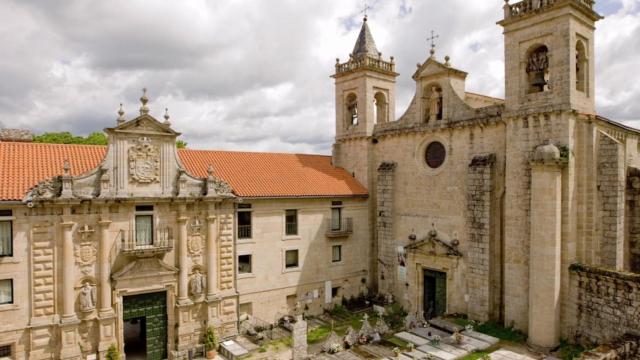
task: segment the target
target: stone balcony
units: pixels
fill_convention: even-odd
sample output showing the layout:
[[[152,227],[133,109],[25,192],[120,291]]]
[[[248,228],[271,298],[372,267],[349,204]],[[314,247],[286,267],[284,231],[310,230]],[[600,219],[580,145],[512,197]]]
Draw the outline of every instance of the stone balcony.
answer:
[[[144,231],[128,230],[121,230],[116,241],[120,254],[128,256],[143,258],[164,254],[173,250],[174,240],[172,229],[168,227],[156,228],[151,235]]]
[[[393,57],[391,57],[389,62],[382,59],[381,54],[379,57],[365,56],[358,58],[351,57],[346,63],[340,63],[339,59],[336,59],[335,72],[336,70],[334,77],[338,77],[362,69],[380,72],[391,75],[397,75],[395,72],[395,63]]]
[[[552,7],[558,3],[566,3],[567,0],[524,0],[513,4],[509,4],[508,0],[505,3],[505,20],[522,16],[539,11],[543,9]],[[585,7],[593,11],[595,0],[569,0]]]
[[[341,238],[350,236],[353,232],[353,218],[342,218],[340,222],[336,222],[329,220],[327,223],[326,234],[325,232],[326,237],[331,239],[336,238]]]

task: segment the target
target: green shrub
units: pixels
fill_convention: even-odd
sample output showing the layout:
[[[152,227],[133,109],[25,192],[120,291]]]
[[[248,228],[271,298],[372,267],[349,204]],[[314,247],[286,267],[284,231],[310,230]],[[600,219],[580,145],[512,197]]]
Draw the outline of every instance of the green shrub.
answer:
[[[207,351],[209,351],[216,350],[218,345],[217,340],[215,335],[215,331],[214,327],[210,326],[209,326],[206,331],[205,335],[204,344]]]
[[[111,344],[107,351],[106,356],[105,356],[107,360],[120,360],[120,355],[118,350],[115,344]]]

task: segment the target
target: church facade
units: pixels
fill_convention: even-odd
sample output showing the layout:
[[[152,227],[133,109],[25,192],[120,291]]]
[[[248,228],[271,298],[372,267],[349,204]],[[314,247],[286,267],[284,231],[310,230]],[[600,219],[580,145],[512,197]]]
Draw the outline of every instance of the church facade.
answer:
[[[636,300],[640,283],[639,271],[640,248],[636,239],[635,181],[640,160],[638,144],[640,132],[599,116],[595,113],[594,32],[598,16],[589,0],[524,1],[504,4],[504,17],[499,23],[504,29],[506,99],[497,99],[464,91],[467,73],[454,67],[449,56],[439,61],[434,52],[412,75],[417,91],[403,115],[395,121],[395,66],[393,57],[386,61],[378,51],[366,20],[348,62],[337,60],[335,69],[336,105],[336,138],[333,150],[334,164],[348,170],[369,189],[376,258],[370,260],[379,293],[390,294],[408,310],[426,318],[447,314],[467,314],[472,320],[495,321],[528,334],[530,344],[543,348],[554,348],[561,338],[585,342],[608,341],[625,333],[639,333],[640,314]],[[610,305],[611,319],[603,321],[597,303]],[[605,277],[594,269],[610,271]],[[605,300],[606,293],[616,294]]]

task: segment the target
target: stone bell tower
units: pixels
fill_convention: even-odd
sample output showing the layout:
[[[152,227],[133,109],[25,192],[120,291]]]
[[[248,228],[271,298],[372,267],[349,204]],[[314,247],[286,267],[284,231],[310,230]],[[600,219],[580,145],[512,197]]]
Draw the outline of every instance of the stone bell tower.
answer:
[[[575,110],[581,113],[595,114],[594,89],[594,40],[595,22],[602,18],[593,10],[595,0],[525,0],[512,4],[505,0],[503,20],[498,23],[504,27],[505,42],[506,88],[506,102],[507,112],[520,111],[530,112],[543,107],[545,111]]]
[[[371,148],[372,136],[375,124],[391,121],[395,115],[395,79],[398,75],[395,71],[395,65],[393,57],[388,61],[383,60],[382,54],[378,51],[365,15],[360,33],[348,61],[343,63],[336,59],[335,72],[332,76],[335,80],[336,112],[336,134],[333,152],[333,164],[344,168],[353,174],[363,184],[371,190]]]

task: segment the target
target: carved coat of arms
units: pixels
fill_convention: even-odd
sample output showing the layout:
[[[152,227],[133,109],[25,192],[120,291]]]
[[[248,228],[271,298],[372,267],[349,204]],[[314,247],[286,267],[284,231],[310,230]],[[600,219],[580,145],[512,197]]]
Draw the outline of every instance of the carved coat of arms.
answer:
[[[159,181],[160,156],[158,147],[152,144],[149,138],[145,137],[141,137],[136,141],[136,145],[130,147],[128,153],[129,173],[131,180],[141,183],[151,183]]]
[[[75,254],[76,262],[80,267],[83,274],[89,274],[93,268],[94,263],[95,264],[97,256],[97,250],[95,244],[88,242],[83,242],[75,245]]]

